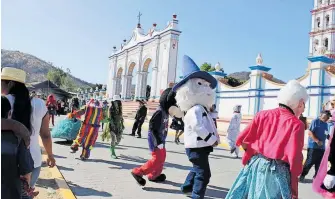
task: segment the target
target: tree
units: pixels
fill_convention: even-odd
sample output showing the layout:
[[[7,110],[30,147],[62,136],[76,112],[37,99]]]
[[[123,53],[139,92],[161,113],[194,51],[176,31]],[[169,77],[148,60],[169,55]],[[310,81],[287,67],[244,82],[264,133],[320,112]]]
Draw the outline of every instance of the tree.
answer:
[[[97,86],[99,90],[102,89],[103,85],[104,84],[100,84],[96,83],[94,88],[94,90]]]
[[[56,84],[56,85],[60,87],[62,84],[64,80],[64,78],[68,75],[60,68],[56,68],[51,70],[47,73],[47,79],[51,81]]]
[[[76,87],[74,83],[70,77],[70,69],[67,68],[66,71],[68,72],[64,72],[62,68],[60,68],[56,67],[56,68],[49,71],[47,75],[47,79],[51,81],[57,85],[59,87],[67,91],[74,92],[76,89]]]
[[[205,63],[201,65],[200,70],[203,71],[210,72],[215,71],[215,67],[214,69],[211,64],[206,62]]]

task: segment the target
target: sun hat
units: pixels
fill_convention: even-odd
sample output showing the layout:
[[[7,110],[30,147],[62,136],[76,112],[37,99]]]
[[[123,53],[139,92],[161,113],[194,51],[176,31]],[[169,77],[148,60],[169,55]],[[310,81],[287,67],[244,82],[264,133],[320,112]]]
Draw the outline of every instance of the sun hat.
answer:
[[[121,99],[119,95],[114,95],[113,97],[113,101],[121,101]]]
[[[3,67],[1,73],[1,80],[6,80],[19,82],[25,84],[26,82],[26,72],[20,69],[15,68],[11,67]]]
[[[174,91],[175,91],[189,80],[189,79],[196,78],[204,79],[206,81],[210,83],[210,86],[213,90],[217,85],[217,80],[211,75],[207,72],[205,71],[201,71],[199,67],[196,64],[189,56],[185,55],[184,54],[183,61],[182,72],[184,77],[181,81],[174,85],[173,90]]]

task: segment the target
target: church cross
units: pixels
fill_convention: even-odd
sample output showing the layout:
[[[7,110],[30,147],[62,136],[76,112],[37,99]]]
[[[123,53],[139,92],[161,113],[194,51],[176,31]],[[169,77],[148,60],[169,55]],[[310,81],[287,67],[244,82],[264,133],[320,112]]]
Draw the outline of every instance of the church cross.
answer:
[[[137,17],[138,19],[138,24],[140,24],[140,19],[142,15],[142,13],[140,11]]]

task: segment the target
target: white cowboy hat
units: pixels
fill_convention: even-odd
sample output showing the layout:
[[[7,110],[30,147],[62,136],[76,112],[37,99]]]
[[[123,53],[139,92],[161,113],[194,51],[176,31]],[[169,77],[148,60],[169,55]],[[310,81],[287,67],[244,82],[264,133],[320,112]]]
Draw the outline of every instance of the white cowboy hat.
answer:
[[[119,95],[114,95],[113,97],[113,101],[121,101],[121,99]]]
[[[26,80],[26,72],[20,69],[15,68],[11,67],[3,67],[1,73],[1,80],[6,80],[19,82],[25,84]]]

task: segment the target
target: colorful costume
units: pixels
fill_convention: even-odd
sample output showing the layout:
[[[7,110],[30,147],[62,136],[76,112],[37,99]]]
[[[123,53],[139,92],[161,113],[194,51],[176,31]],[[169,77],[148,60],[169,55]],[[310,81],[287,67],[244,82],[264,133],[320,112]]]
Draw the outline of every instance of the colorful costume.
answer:
[[[184,56],[183,72],[184,79],[183,79],[175,85],[173,89],[177,92],[176,97],[177,103],[181,110],[187,113],[184,117],[184,143],[187,157],[193,166],[186,178],[184,183],[181,187],[181,191],[184,193],[192,193],[192,199],[204,199],[207,186],[210,181],[211,173],[209,162],[209,156],[212,151],[213,153],[213,147],[218,145],[221,142],[213,119],[208,110],[214,103],[215,94],[214,89],[217,84],[217,80],[207,72],[201,71],[191,58]]]
[[[81,121],[80,119],[68,117],[56,124],[57,125],[53,128],[51,133],[53,138],[58,138],[65,139],[71,141],[73,141],[76,137],[81,126]]]
[[[115,151],[115,146],[119,144],[122,138],[122,134],[124,129],[124,122],[122,114],[122,103],[121,103],[119,95],[115,95],[111,104],[111,107],[109,108],[108,121],[107,126],[104,131],[102,135],[102,138],[103,142],[106,138],[107,142],[111,137],[111,144],[110,149],[112,158],[117,159],[117,157]]]
[[[103,118],[101,122],[102,124],[102,130],[104,130],[104,124],[109,122],[108,112],[109,112],[108,102],[105,100],[103,103],[103,108],[102,106],[103,110]]]
[[[165,180],[166,178],[165,174],[162,174],[162,172],[166,156],[165,142],[168,130],[169,112],[173,117],[173,113],[171,113],[171,107],[175,107],[176,102],[174,97],[176,93],[170,92],[172,88],[168,88],[162,93],[159,106],[151,118],[149,122],[149,126],[148,137],[149,148],[152,153],[152,159],[148,160],[145,164],[139,167],[133,169],[131,173],[137,182],[142,186],[146,185],[146,180],[142,176],[147,174],[149,181],[160,182]]]
[[[236,158],[238,157],[239,153],[239,147],[236,146],[236,140],[238,135],[240,131],[241,115],[240,110],[241,112],[241,105],[238,105],[234,107],[234,112],[229,125],[227,132],[227,141],[230,147],[230,153]]]
[[[75,113],[75,115],[81,115],[85,114],[85,117],[78,134],[71,147],[72,152],[74,152],[78,151],[79,145],[83,147],[81,156],[79,157],[82,159],[88,159],[90,155],[90,151],[91,151],[95,143],[98,136],[99,126],[100,128],[100,122],[102,118],[102,108],[100,105],[99,101],[94,101],[92,98],[86,106],[85,109],[81,109],[81,110]]]

